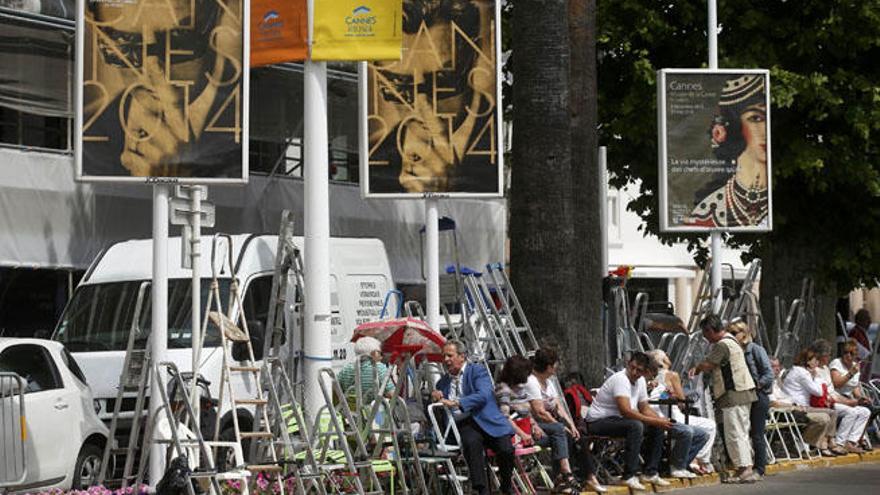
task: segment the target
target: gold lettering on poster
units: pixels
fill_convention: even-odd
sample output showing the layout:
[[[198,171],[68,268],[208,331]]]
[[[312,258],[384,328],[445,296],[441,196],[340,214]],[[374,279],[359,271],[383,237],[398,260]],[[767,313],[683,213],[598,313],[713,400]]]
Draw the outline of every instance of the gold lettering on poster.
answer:
[[[455,0],[456,8],[444,9],[440,3],[414,0],[411,15],[404,17],[403,58],[395,62],[372,62],[368,64],[368,93],[367,106],[368,148],[367,170],[371,192],[441,193],[446,192],[497,192],[499,155],[496,116],[498,110],[494,20],[495,2],[486,0]]]
[[[242,0],[134,0],[130,2],[109,2],[85,0],[85,39],[83,95],[83,134],[85,166],[99,165],[115,176],[114,163],[135,176],[165,175],[169,173],[210,177],[214,167],[227,170],[237,151],[240,162],[242,134],[242,79],[243,75]]]

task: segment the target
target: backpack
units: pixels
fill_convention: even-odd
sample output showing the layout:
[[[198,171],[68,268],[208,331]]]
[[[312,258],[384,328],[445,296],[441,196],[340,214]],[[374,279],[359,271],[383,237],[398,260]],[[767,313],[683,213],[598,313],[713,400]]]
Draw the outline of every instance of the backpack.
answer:
[[[564,390],[565,399],[571,416],[577,420],[585,418],[585,409],[591,405],[593,401],[593,397],[587,388],[580,383],[573,383]]]

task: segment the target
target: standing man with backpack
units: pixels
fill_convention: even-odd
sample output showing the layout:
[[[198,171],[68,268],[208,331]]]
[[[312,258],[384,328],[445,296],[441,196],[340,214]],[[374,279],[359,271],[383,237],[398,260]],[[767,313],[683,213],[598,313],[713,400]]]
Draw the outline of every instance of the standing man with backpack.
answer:
[[[716,421],[722,425],[723,437],[729,457],[736,468],[736,474],[726,479],[726,483],[750,483],[758,480],[752,469],[753,462],[750,441],[750,411],[752,402],[757,400],[754,381],[749,371],[743,350],[735,337],[726,331],[720,319],[714,315],[709,315],[699,323],[703,337],[713,345],[705,360],[694,367],[689,373],[692,377],[695,373],[712,372],[712,393],[716,410]]]

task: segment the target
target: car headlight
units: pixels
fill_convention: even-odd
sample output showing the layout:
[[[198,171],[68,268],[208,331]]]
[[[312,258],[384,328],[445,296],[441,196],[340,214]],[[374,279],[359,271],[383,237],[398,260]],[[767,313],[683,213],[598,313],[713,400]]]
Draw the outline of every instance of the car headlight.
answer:
[[[99,400],[95,399],[94,401],[93,399],[93,405],[95,413],[98,414],[100,413],[102,408],[101,403]]]

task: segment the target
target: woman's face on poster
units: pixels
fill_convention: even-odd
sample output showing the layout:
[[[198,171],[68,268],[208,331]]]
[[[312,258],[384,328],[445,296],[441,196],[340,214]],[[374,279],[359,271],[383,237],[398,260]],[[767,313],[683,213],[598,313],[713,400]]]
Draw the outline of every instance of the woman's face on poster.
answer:
[[[763,103],[749,106],[745,110],[740,116],[740,121],[743,137],[746,147],[744,154],[753,160],[760,163],[766,163],[767,159],[767,150],[766,107]]]

